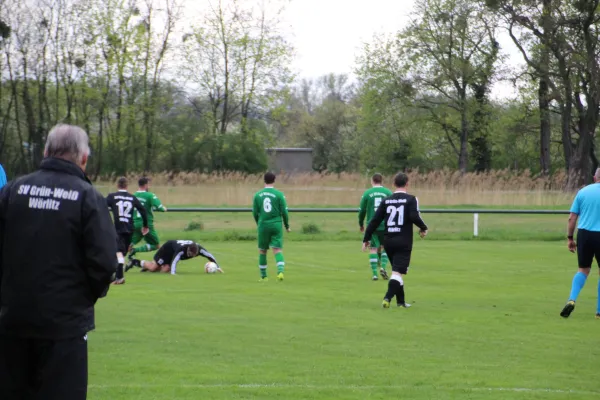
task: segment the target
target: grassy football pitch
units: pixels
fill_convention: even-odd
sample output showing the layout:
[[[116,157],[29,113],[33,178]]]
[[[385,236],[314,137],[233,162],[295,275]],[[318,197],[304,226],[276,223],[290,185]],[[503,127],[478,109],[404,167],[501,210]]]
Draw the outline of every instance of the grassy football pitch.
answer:
[[[164,400],[179,399],[510,399],[599,399],[600,395],[596,372],[600,363],[600,321],[594,319],[597,279],[596,270],[584,289],[575,311],[567,321],[557,315],[566,300],[576,263],[563,242],[417,241],[411,270],[407,279],[407,299],[413,308],[383,310],[380,305],[387,282],[371,282],[366,253],[360,253],[360,241],[308,241],[288,242],[285,251],[287,266],[285,282],[276,282],[274,260],[269,256],[270,282],[259,284],[255,242],[202,241],[205,246],[217,256],[226,274],[207,275],[203,271],[203,257],[181,263],[178,276],[139,273],[133,270],[127,275],[127,285],[111,288],[108,297],[97,304],[97,330],[90,334],[90,399]]]

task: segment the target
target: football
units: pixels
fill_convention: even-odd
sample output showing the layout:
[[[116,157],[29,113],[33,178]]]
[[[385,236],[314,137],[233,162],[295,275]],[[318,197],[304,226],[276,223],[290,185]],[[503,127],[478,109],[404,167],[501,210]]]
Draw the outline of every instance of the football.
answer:
[[[207,262],[205,265],[205,272],[210,274],[215,273],[217,272],[218,268],[217,264],[216,264],[213,262]]]

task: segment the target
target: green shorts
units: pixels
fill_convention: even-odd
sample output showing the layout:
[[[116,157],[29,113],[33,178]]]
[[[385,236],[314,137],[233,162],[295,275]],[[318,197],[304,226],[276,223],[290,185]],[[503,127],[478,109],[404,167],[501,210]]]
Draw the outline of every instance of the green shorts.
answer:
[[[383,245],[385,231],[381,230],[383,231],[375,231],[372,236],[370,242],[370,248],[378,248]]]
[[[258,227],[258,248],[261,250],[267,250],[270,248],[277,248],[281,249],[283,246],[283,230],[281,226],[273,224],[274,225],[266,225]]]
[[[132,236],[132,244],[135,245],[143,239],[146,243],[155,246],[159,246],[159,238],[157,233],[153,227],[149,227],[149,232],[144,236],[141,231],[141,227],[134,227],[134,232]]]

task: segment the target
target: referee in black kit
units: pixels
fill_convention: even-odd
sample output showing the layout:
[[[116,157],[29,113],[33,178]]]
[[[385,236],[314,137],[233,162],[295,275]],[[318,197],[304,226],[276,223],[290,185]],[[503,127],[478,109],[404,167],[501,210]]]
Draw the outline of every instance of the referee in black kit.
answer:
[[[394,179],[395,192],[390,196],[384,199],[381,203],[366,229],[363,241],[363,251],[369,248],[370,239],[381,222],[385,220],[384,243],[384,248],[392,265],[392,275],[388,284],[388,289],[383,300],[382,306],[388,309],[394,296],[396,296],[398,306],[407,308],[411,306],[405,302],[405,294],[403,277],[408,273],[413,243],[413,224],[419,228],[421,239],[427,235],[427,226],[421,218],[417,198],[407,193],[406,188],[408,181],[408,175],[399,172]]]
[[[84,400],[87,396],[87,333],[94,329],[94,305],[99,298],[105,296],[116,269],[116,236],[105,200],[94,188],[84,173],[89,154],[88,136],[80,127],[59,124],[48,133],[44,158],[38,171],[10,182],[0,193],[0,400]]]

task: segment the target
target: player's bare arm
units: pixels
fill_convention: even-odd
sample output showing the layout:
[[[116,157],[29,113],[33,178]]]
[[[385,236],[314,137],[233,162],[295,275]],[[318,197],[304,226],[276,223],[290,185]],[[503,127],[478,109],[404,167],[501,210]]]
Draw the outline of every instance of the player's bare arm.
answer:
[[[574,234],[577,223],[578,218],[578,214],[574,213],[570,213],[570,215],[568,221],[567,233],[568,241],[568,250],[574,254],[577,248],[577,245],[574,239]]]

